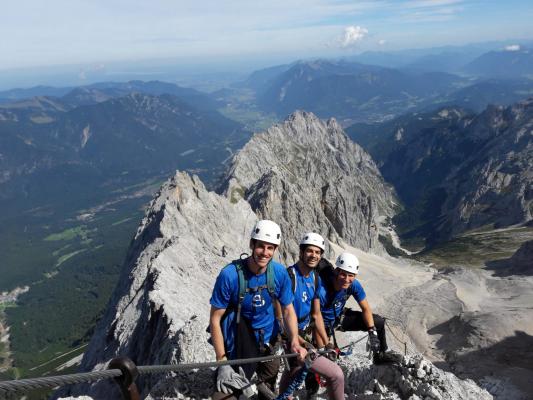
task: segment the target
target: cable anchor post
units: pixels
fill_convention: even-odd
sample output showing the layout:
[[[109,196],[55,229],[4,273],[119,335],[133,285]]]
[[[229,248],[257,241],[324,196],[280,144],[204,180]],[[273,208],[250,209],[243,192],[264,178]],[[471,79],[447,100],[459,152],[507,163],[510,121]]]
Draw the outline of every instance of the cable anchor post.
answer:
[[[133,361],[126,357],[119,357],[111,360],[108,366],[108,369],[117,369],[121,371],[122,375],[114,378],[115,382],[120,386],[123,400],[140,400],[140,395],[137,387],[135,381],[139,374],[137,367]]]

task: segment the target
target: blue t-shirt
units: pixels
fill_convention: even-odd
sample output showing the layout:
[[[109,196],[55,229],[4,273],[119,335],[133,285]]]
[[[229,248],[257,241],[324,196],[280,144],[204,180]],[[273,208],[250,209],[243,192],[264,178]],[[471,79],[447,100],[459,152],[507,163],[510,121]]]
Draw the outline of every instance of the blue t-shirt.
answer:
[[[251,273],[248,268],[244,267],[245,278],[248,282],[247,284],[250,289],[264,286],[264,288],[256,291],[250,291],[245,294],[242,304],[241,315],[249,322],[254,330],[258,344],[262,335],[264,344],[268,343],[273,335],[277,334],[278,327],[276,322],[272,300],[267,287],[267,273],[256,275]],[[216,308],[225,309],[231,305],[237,308],[239,291],[239,282],[237,269],[234,264],[230,264],[224,267],[217,278],[210,301],[211,305]],[[274,268],[275,295],[282,306],[287,306],[293,302],[293,294],[291,288],[291,282],[285,267],[277,262],[271,261],[271,268]]]
[[[334,326],[336,318],[340,316],[347,301],[350,296],[353,296],[358,303],[362,301],[366,298],[366,293],[358,280],[354,280],[350,287],[347,289],[342,289],[336,292],[332,290],[328,290],[322,285],[320,289],[319,294],[321,305],[321,310],[323,319],[326,326]]]
[[[317,275],[318,281],[318,290],[315,290],[315,275],[316,271],[312,270],[307,278],[300,271],[296,263],[295,265],[289,267],[294,272],[295,280],[294,302],[293,303],[298,320],[298,329],[302,330],[306,329],[310,322],[311,318],[310,316],[313,300],[319,297],[319,291],[321,287],[321,279]]]

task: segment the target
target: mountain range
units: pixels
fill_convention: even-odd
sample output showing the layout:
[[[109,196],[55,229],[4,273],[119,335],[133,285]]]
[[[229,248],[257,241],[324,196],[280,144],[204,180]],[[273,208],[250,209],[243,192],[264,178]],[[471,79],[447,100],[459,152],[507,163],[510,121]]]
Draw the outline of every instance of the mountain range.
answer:
[[[80,352],[80,345],[94,328],[94,324],[106,303],[117,278],[129,242],[147,201],[169,174],[180,168],[199,175],[212,184],[222,173],[221,168],[234,151],[242,146],[250,134],[239,124],[210,109],[207,100],[201,110],[170,94],[152,95],[135,91],[127,93],[117,89],[94,89],[72,90],[60,98],[43,96],[0,105],[0,252],[3,256],[0,272],[0,293],[30,287],[16,299],[17,308],[0,308],[0,325],[7,318],[11,335],[9,353],[4,356],[4,345],[0,346],[0,365],[7,358],[12,359],[17,371],[25,376],[46,373],[62,364],[56,355],[72,350]],[[157,90],[154,85],[136,83],[133,87]]]
[[[464,231],[487,226],[498,228],[524,223],[532,219],[533,137],[533,100],[529,99],[508,107],[490,106],[478,115],[459,108],[444,108],[435,112],[423,114],[410,114],[378,126],[354,126],[347,130],[351,137],[366,148],[377,162],[386,181],[393,184],[406,209],[401,219],[403,226],[409,226],[410,234],[423,234],[431,242],[446,240]]]
[[[514,79],[522,77],[533,78],[533,50],[530,48],[524,48],[518,45],[516,45],[507,50],[491,51],[481,55],[477,58],[464,66],[463,70],[468,73],[480,76],[498,77],[508,79]]]
[[[414,59],[397,68],[331,60],[301,61],[256,71],[245,81],[218,92],[209,94],[163,82],[106,82],[81,87],[16,89],[0,93],[0,253],[5,254],[0,291],[30,284],[30,290],[17,298],[17,307],[7,309],[18,366],[27,367],[45,362],[63,349],[72,349],[87,340],[117,278],[130,240],[147,200],[176,168],[201,177],[192,179],[191,195],[204,199],[204,184],[235,205],[245,202],[251,208],[250,218],[234,219],[247,226],[255,216],[276,218],[295,242],[300,224],[317,226],[334,245],[346,243],[373,253],[396,252],[395,229],[403,240],[422,237],[429,248],[473,229],[505,228],[517,224],[524,227],[531,219],[531,100],[522,100],[533,93],[533,82],[517,73],[512,81],[473,70],[468,77],[433,71],[432,64],[450,61],[449,55],[426,57],[416,64]],[[229,238],[229,234],[210,244],[207,237],[200,243],[215,254]],[[248,126],[268,126],[291,113],[291,117],[251,138]],[[289,245],[281,247],[282,258],[293,262],[297,254]],[[360,146],[351,142],[342,129],[356,121],[361,121],[345,130]],[[55,316],[49,325],[45,319],[49,312]],[[57,345],[58,332],[62,332],[61,347]],[[73,307],[79,310],[74,317],[68,313]],[[177,186],[168,185],[169,194]]]
[[[227,103],[238,104],[239,92],[247,101],[239,105],[249,112],[257,110],[282,118],[297,109],[308,110],[323,118],[335,117],[344,127],[359,122],[379,122],[389,120],[408,112],[433,110],[447,105],[460,106],[479,112],[490,104],[508,105],[525,98],[533,93],[533,82],[522,74],[516,74],[505,77],[495,74],[475,73],[472,69],[467,77],[463,71],[453,75],[438,69],[443,61],[436,60],[432,69],[430,59],[426,67],[411,65],[395,68],[365,64],[344,60],[315,60],[298,62],[268,68],[253,72],[246,81],[234,85],[232,90],[225,89],[214,94],[217,98]],[[512,59],[505,58],[507,63],[512,63]],[[507,57],[514,52],[504,52]]]
[[[379,120],[406,109],[417,107],[422,103],[426,104],[431,99],[457,87],[462,82],[459,77],[442,73],[427,73],[419,74],[405,73],[398,70],[382,67],[346,62],[334,62],[322,60],[311,62],[299,62],[274,78],[267,81],[268,85],[258,90],[257,102],[263,109],[274,112],[278,115],[285,115],[296,109],[303,109],[313,112],[322,117],[334,116],[341,120]]]
[[[66,190],[79,193],[80,199],[113,182],[135,183],[152,176],[166,174],[176,168],[188,169],[205,177],[208,182],[217,176],[213,167],[228,157],[233,149],[240,147],[248,135],[237,123],[225,118],[213,110],[209,111],[198,109],[169,94],[151,95],[134,92],[121,97],[99,96],[110,91],[76,89],[61,98],[38,97],[1,106],[0,111],[1,184],[2,188],[0,199],[6,207],[33,207],[50,202],[55,197]],[[117,96],[123,94],[122,90],[111,89]]]

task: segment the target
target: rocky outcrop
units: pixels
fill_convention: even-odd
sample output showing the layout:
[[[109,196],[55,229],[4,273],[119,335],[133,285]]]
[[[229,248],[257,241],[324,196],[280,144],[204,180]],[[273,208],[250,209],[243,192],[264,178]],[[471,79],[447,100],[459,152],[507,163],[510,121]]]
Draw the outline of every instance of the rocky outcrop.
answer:
[[[380,223],[394,214],[394,197],[392,191],[384,182],[369,154],[347,137],[338,123],[333,119],[325,122],[310,113],[299,111],[288,117],[285,122],[272,127],[265,132],[255,135],[234,158],[224,180],[221,190],[232,202],[244,197],[259,216],[274,220],[280,224],[284,237],[280,250],[283,259],[290,263],[297,258],[297,242],[305,231],[316,230],[334,242],[344,241],[363,250],[380,253],[384,251],[377,239]]]
[[[419,355],[405,356],[401,363],[382,366],[373,366],[366,358],[354,356],[343,360],[343,366],[345,372],[346,380],[345,390],[348,395],[355,395],[357,399],[368,400],[396,400],[405,399],[414,400],[429,399],[456,400],[468,399],[477,400],[494,398],[486,390],[481,388],[472,381],[458,379],[455,375],[443,371]]]
[[[198,178],[179,173],[164,184],[150,205],[132,243],[119,281],[106,312],[99,324],[84,356],[80,370],[103,369],[109,360],[118,355],[128,356],[138,365],[148,365],[210,360],[214,354],[208,346],[206,329],[209,312],[209,300],[215,278],[221,267],[246,250],[249,238],[256,217],[247,203],[242,200],[233,204],[213,192],[208,192]],[[72,394],[88,394],[96,398],[120,398],[110,396],[116,389],[114,383],[102,382],[92,386],[84,385],[72,389]],[[150,375],[140,381],[141,387],[150,388],[156,384],[161,377],[157,375]],[[227,249],[228,257],[224,258],[221,254],[222,245]]]

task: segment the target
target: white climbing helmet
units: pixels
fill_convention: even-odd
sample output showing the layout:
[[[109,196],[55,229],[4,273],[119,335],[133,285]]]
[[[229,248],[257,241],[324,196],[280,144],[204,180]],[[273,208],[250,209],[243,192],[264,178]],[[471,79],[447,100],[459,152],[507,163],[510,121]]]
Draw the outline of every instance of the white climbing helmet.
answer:
[[[280,244],[281,240],[281,230],[278,224],[270,220],[260,220],[255,225],[251,235],[251,239],[258,240],[276,245],[276,246]]]
[[[312,232],[310,232],[305,234],[302,238],[300,242],[300,246],[305,245],[312,245],[318,247],[323,251],[325,251],[325,242],[324,238],[320,235],[316,233]]]
[[[335,264],[337,268],[341,269],[349,273],[358,274],[359,268],[359,261],[356,256],[352,254],[347,252],[342,252],[338,257]]]

